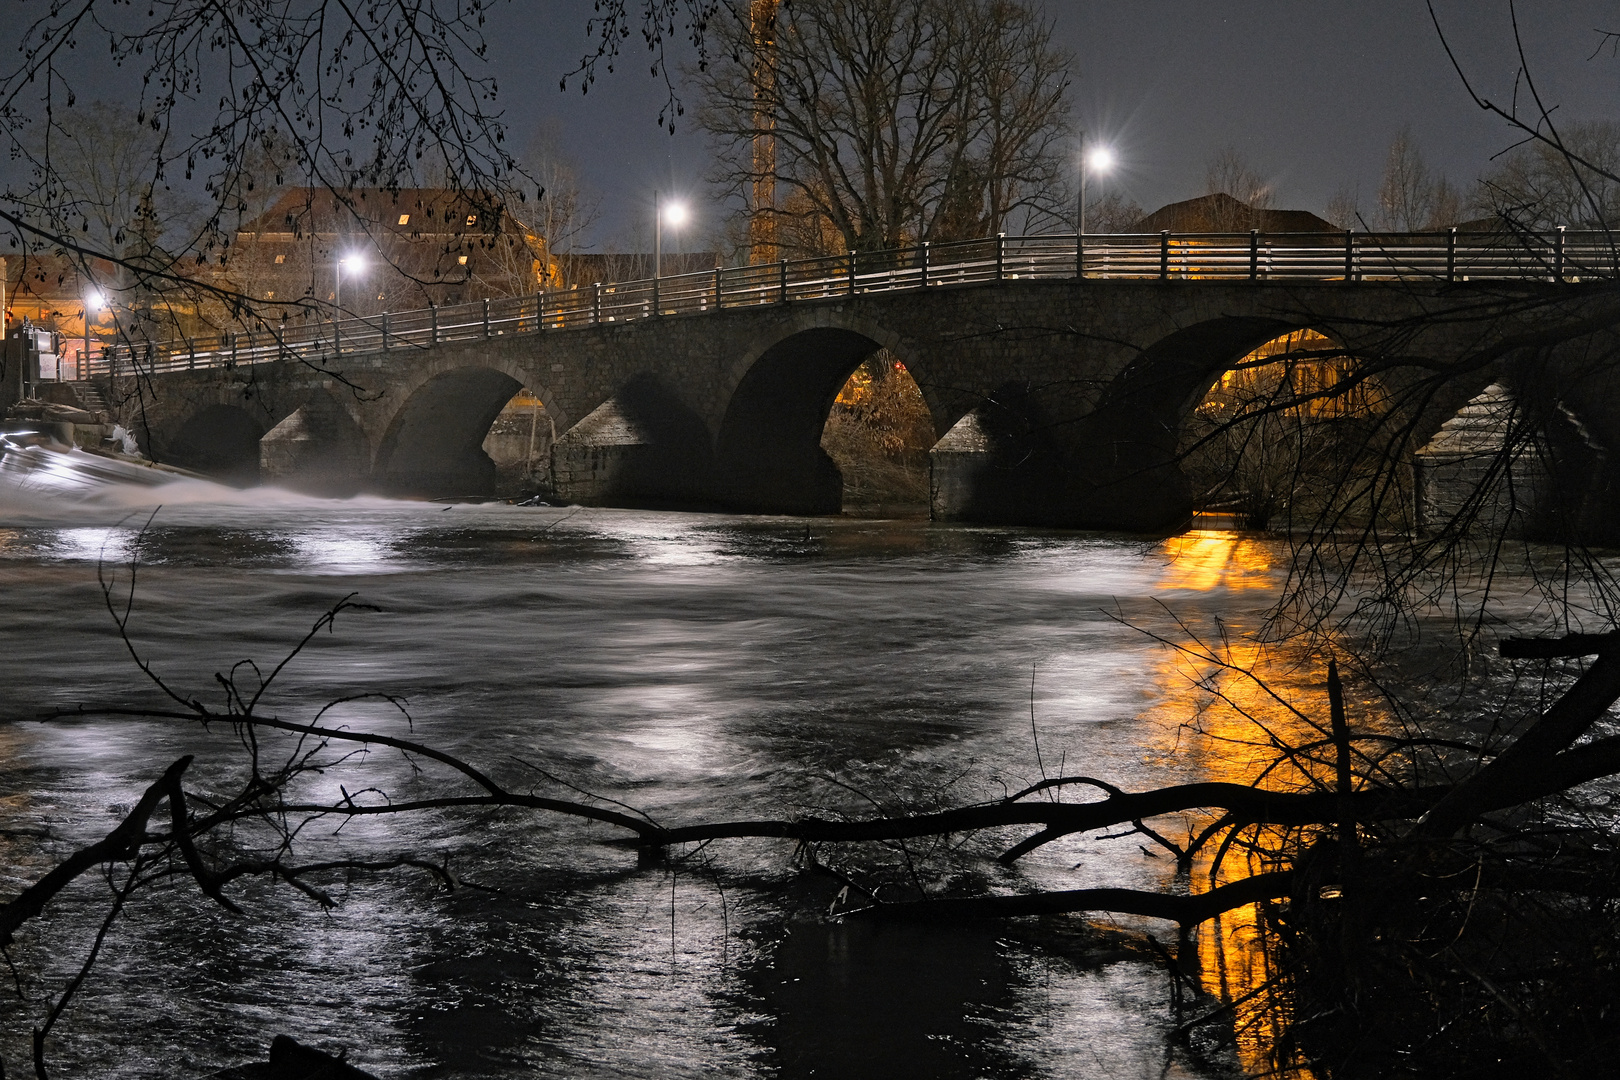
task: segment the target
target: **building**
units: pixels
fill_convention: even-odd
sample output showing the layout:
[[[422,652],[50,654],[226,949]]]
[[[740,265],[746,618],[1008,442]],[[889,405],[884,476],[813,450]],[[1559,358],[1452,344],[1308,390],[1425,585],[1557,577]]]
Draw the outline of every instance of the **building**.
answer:
[[[89,346],[93,353],[117,335],[112,299],[120,277],[119,269],[106,260],[92,259],[85,268],[69,256],[31,253],[0,258],[0,277],[4,282],[4,331],[8,333],[25,321],[61,335],[61,354],[67,378],[76,378],[86,345],[86,318],[89,314]]]
[[[484,298],[528,294],[558,283],[557,268],[542,239],[494,201],[444,188],[399,189],[361,188],[347,190],[301,187],[286,190],[268,209],[238,228],[217,273],[223,282],[259,302],[290,316],[338,307],[356,315],[468,302]]]

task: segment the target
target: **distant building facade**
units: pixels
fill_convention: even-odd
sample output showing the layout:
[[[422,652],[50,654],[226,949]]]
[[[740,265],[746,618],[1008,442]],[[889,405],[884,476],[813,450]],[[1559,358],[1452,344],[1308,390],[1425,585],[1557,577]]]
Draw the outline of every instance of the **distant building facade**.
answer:
[[[345,311],[362,314],[468,302],[491,297],[529,294],[558,283],[558,270],[544,242],[516,217],[478,198],[443,188],[400,189],[360,188],[335,192],[325,188],[292,188],[283,193],[268,209],[239,228],[217,272],[224,282],[262,304],[324,307],[338,303]]]
[[[61,356],[67,378],[77,378],[86,343],[86,320],[88,314],[89,346],[93,353],[118,334],[110,299],[120,279],[120,269],[107,260],[92,259],[85,271],[72,259],[62,255],[28,253],[0,258],[0,273],[4,282],[4,332],[26,323],[60,334]]]

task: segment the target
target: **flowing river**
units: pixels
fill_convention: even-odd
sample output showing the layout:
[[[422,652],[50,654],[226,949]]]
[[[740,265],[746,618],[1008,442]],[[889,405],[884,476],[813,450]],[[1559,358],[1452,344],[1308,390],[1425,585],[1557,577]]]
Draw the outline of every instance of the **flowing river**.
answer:
[[[411,719],[376,699],[337,705],[325,722],[414,738],[460,756],[519,789],[572,798],[569,785],[626,803],[666,823],[811,812],[860,814],[995,798],[1050,773],[1085,773],[1131,789],[1244,773],[1249,763],[1186,730],[1202,699],[1177,657],[1142,631],[1253,626],[1281,575],[1266,544],[1223,533],[1193,533],[1166,541],[903,521],[769,518],[608,510],[316,499],[184,484],[129,493],[126,506],[24,498],[0,507],[0,842],[8,897],[78,846],[103,836],[175,757],[196,753],[187,788],[204,792],[239,772],[246,752],[233,731],[173,721],[96,717],[33,722],[53,707],[160,702],[120,641],[98,585],[98,564],[126,597],[129,560],[139,557],[130,638],[178,693],[223,705],[214,674],[250,657],[267,673],[329,605],[350,594],[366,608],[342,614],[279,678],[264,701],[276,716],[309,719],[324,702],[363,693],[398,695]],[[791,843],[728,840],[672,865],[642,865],[609,827],[519,811],[457,811],[307,826],[299,857],[408,852],[449,863],[471,886],[447,892],[416,870],[325,879],[340,904],[328,912],[294,889],[251,879],[228,887],[246,913],[227,913],[180,879],[136,895],[49,1043],[56,1075],[198,1077],[257,1057],[277,1032],[336,1049],[379,1076],[732,1077],[1210,1077],[1243,1071],[1243,1045],[1196,1055],[1167,1037],[1177,1022],[1165,965],[1108,926],[1146,929],[1173,946],[1174,927],[1149,920],[1059,918],[983,927],[874,927],[824,918],[838,885],[796,867]],[[1173,861],[1130,838],[1084,836],[1046,846],[1005,871],[947,849],[907,851],[931,891],[1175,885]],[[109,901],[108,883],[92,872],[23,933],[10,951],[27,994],[56,993],[82,960]],[[369,786],[399,798],[469,789],[438,766],[378,751],[308,781],[323,794]],[[13,1076],[29,1071],[28,1033],[44,1006],[12,995],[0,1009],[0,1053]],[[1242,949],[1213,935],[1205,983],[1244,986]],[[136,504],[165,501],[148,530]]]

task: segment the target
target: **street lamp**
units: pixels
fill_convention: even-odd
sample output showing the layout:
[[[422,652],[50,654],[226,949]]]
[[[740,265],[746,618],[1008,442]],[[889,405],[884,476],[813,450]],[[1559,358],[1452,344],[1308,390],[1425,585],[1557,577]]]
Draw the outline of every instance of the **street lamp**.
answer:
[[[84,300],[84,341],[82,357],[79,368],[75,373],[81,380],[88,377],[91,355],[91,318],[92,310],[106,310],[109,305],[105,294],[98,287],[92,286],[86,292]]]
[[[1086,186],[1088,175],[1092,172],[1105,175],[1115,163],[1114,153],[1109,147],[1097,146],[1087,152],[1083,150],[1080,168],[1080,190],[1079,194],[1077,232],[1083,236],[1084,232],[1086,200]]]
[[[341,310],[341,286],[343,273],[346,269],[352,277],[365,271],[366,263],[364,257],[356,252],[343,257],[337,262],[336,281],[334,295],[334,322],[336,318],[336,311]]]
[[[686,203],[678,201],[664,203],[661,192],[655,191],[655,255],[654,278],[661,277],[661,262],[662,232],[666,221],[672,229],[678,229],[687,221],[689,214]]]

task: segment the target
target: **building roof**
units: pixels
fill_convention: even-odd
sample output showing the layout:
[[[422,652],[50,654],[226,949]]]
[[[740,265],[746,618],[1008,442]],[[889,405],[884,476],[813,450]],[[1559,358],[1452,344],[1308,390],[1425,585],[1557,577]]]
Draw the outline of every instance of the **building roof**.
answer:
[[[469,235],[486,235],[505,229],[525,230],[521,222],[484,196],[442,188],[358,188],[335,192],[327,188],[297,187],[288,189],[266,210],[238,228],[238,237],[286,235],[286,239],[353,233],[362,227],[376,235],[405,239]]]
[[[1338,227],[1309,211],[1293,210],[1257,209],[1223,192],[1169,204],[1145,216],[1130,230],[1136,232],[1155,232],[1168,231],[1176,233],[1211,232],[1244,232],[1255,229],[1265,232],[1339,232]]]

